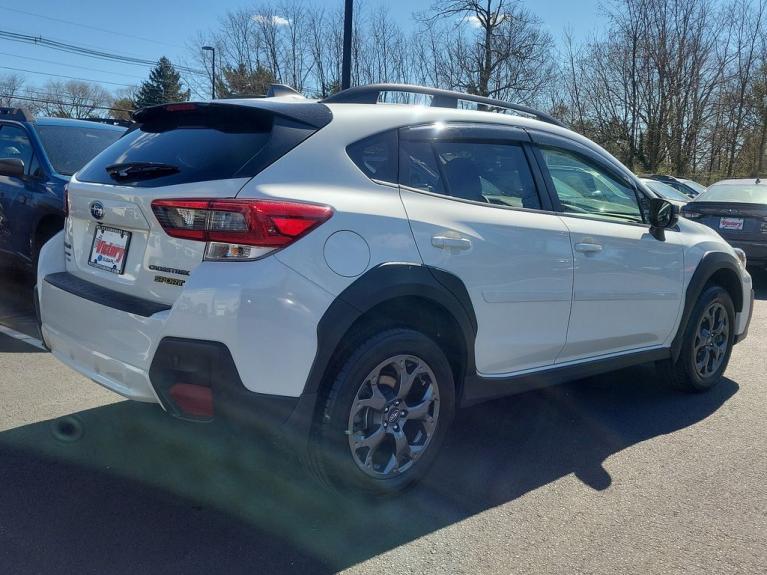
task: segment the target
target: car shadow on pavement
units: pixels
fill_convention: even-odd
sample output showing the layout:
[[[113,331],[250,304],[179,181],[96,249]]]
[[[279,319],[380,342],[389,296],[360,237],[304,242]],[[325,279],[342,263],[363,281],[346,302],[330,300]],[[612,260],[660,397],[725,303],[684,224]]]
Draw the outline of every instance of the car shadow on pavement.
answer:
[[[17,574],[38,572],[153,573],[329,573],[349,566],[518,497],[569,474],[575,474],[589,489],[610,489],[614,480],[602,465],[608,457],[645,440],[691,426],[712,414],[737,392],[739,386],[728,378],[708,394],[687,395],[662,387],[651,367],[644,366],[484,404],[459,412],[439,459],[421,484],[400,497],[380,499],[328,492],[313,481],[299,464],[270,447],[261,432],[245,437],[224,425],[187,423],[167,417],[156,405],[122,402],[0,433],[0,556],[7,572]]]

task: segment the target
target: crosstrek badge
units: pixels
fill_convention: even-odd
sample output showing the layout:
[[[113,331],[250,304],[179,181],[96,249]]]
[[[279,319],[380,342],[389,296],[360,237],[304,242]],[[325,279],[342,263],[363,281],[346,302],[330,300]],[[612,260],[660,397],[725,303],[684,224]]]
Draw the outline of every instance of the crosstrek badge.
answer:
[[[123,273],[130,241],[131,233],[120,229],[102,226],[97,226],[94,235],[93,243],[88,263],[92,266],[118,274]]]

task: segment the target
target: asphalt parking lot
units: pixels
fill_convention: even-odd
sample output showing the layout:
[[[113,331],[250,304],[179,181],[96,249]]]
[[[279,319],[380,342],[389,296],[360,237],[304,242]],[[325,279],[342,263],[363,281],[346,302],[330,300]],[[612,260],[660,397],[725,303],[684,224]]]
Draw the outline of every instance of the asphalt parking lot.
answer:
[[[755,277],[758,292],[749,339],[736,347],[724,382],[711,393],[691,396],[664,389],[656,380],[652,368],[642,367],[477,406],[460,413],[443,452],[425,483],[400,498],[374,501],[323,492],[292,460],[274,452],[258,433],[245,438],[221,426],[184,423],[165,416],[158,406],[128,402],[77,375],[34,346],[0,333],[0,571],[7,573],[201,573],[467,573],[765,573],[767,553],[767,273]],[[22,333],[35,333],[30,300],[31,279],[0,267],[0,324]]]

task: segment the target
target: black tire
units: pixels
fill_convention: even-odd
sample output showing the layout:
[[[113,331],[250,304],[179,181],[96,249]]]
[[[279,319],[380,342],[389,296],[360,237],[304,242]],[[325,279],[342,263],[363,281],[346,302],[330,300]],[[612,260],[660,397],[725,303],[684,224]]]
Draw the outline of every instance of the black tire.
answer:
[[[735,335],[735,314],[733,300],[725,289],[717,285],[713,285],[706,288],[695,305],[686,327],[681,351],[677,360],[668,359],[657,363],[659,375],[674,388],[689,392],[704,392],[710,390],[720,382],[729,362]],[[696,361],[702,357],[709,358],[707,351],[696,349],[696,342],[700,343],[699,331],[704,320],[704,315],[713,307],[724,311],[728,325],[726,337],[721,336],[722,345],[726,345],[721,360],[711,372],[702,374],[700,368],[696,366]],[[708,359],[704,362],[708,365]]]
[[[383,495],[401,492],[421,479],[435,459],[454,416],[455,406],[455,386],[450,364],[438,345],[422,333],[408,329],[390,329],[362,342],[337,371],[325,399],[322,412],[311,441],[309,454],[312,470],[324,484],[340,490],[351,488],[363,492]],[[406,458],[400,459],[397,440],[387,437],[371,451],[370,459],[390,446],[392,451],[391,458],[386,460],[398,469],[380,477],[371,476],[376,472],[375,464],[364,471],[367,447],[354,452],[352,445],[356,437],[368,435],[363,431],[355,430],[356,424],[351,420],[362,413],[364,421],[373,421],[370,425],[376,432],[391,433],[399,422],[402,436],[406,431],[417,437],[420,432],[426,445],[414,459],[407,459],[411,452],[408,445]],[[394,407],[403,378],[398,379],[390,394],[381,382],[394,380],[395,376],[384,377],[384,371],[396,363],[387,364],[387,368],[381,368],[381,364],[403,356],[411,357],[422,362],[417,369],[422,373],[424,364],[431,372],[414,378],[409,398],[425,389],[423,397],[434,398],[430,406],[432,433],[428,432],[425,422],[407,420],[415,411],[415,407],[407,415],[408,400],[404,399]],[[376,384],[387,398],[387,413],[392,416],[394,410],[405,414],[401,420],[397,419],[387,430],[382,429],[389,418],[382,409],[360,408],[368,389],[372,392],[371,373],[380,368],[380,374],[375,378]],[[413,404],[422,405],[427,402],[416,399]],[[407,365],[404,360],[398,358],[397,364]],[[378,415],[382,416],[378,424],[374,422]],[[379,471],[387,466],[381,463]]]

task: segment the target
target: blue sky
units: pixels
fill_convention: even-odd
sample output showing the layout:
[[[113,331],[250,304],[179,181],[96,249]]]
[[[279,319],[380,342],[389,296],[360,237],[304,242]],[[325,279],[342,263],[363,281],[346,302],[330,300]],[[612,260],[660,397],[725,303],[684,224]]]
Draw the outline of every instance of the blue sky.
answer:
[[[240,0],[186,0],[174,2],[159,0],[136,0],[116,2],[108,0],[37,0],[23,3],[11,0],[0,0],[0,30],[33,35],[100,49],[105,51],[155,60],[164,54],[174,61],[188,59],[190,41],[196,32],[210,29],[227,10],[259,4]],[[138,84],[148,73],[148,68],[99,60],[0,38],[0,74],[17,73],[26,77],[28,85],[37,87],[49,79],[65,79],[47,75],[71,76],[99,82],[112,92],[128,84]],[[529,9],[540,17],[555,39],[560,40],[566,27],[571,30],[576,39],[587,38],[605,24],[599,0],[538,0],[525,3]],[[433,0],[364,0],[367,5],[388,3],[393,17],[405,28],[413,26],[412,12],[428,9]],[[306,0],[307,3],[321,3],[328,7],[342,5],[343,0]],[[28,70],[22,72],[6,68]]]

